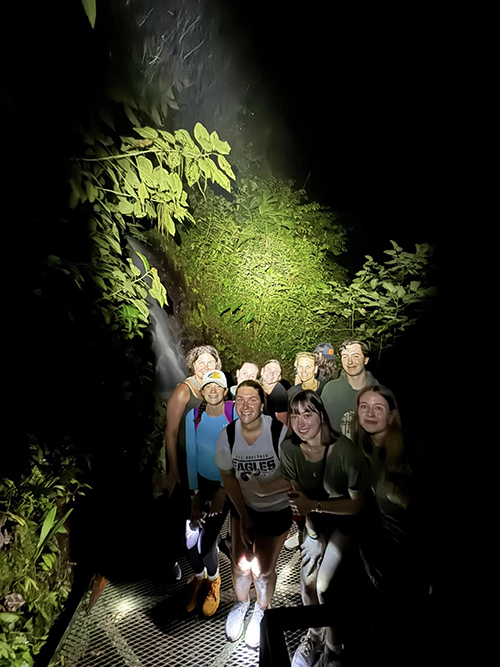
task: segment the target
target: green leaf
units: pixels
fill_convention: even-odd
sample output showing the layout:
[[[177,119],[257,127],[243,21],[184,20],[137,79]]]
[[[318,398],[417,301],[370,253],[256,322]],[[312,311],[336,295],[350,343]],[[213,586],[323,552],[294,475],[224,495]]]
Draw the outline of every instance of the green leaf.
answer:
[[[147,185],[154,187],[157,184],[154,182],[153,171],[153,166],[151,161],[147,158],[141,155],[137,157],[137,164],[140,177]]]
[[[183,129],[175,130],[175,139],[183,146],[188,149],[193,150],[197,150],[197,148],[191,137],[187,131]]]
[[[20,618],[19,614],[14,613],[10,612],[0,612],[0,622],[3,622],[9,624],[14,623]]]
[[[128,118],[134,127],[135,126],[140,126],[140,125],[139,121],[130,107],[126,104],[124,104],[124,110]]]
[[[164,130],[159,130],[160,134],[166,141],[172,145],[175,145],[175,138],[171,133]]]
[[[406,294],[406,293],[405,289],[401,286],[398,286],[396,289],[396,293],[399,298],[403,298]]]
[[[213,148],[209,133],[206,129],[202,124],[198,122],[194,128],[194,134],[195,138],[201,146],[203,150],[210,152]]]
[[[141,201],[143,202],[147,199],[149,198],[149,194],[148,190],[146,186],[143,182],[141,182],[138,189],[138,195]]]
[[[225,154],[229,154],[231,150],[230,145],[225,141],[220,140],[216,131],[215,131],[210,134],[210,139],[214,150],[220,153]]]
[[[82,2],[84,9],[92,28],[96,27],[95,26],[96,16],[96,0],[82,0]]]
[[[52,528],[54,524],[56,513],[56,506],[53,506],[46,515],[43,522],[41,531],[39,539],[37,546],[37,551],[45,540]]]
[[[136,255],[140,258],[143,264],[146,271],[149,271],[150,269],[150,265],[148,259],[141,253],[137,251],[136,250]]]
[[[133,320],[138,318],[140,313],[137,309],[132,306],[125,304],[123,304],[121,310],[122,316],[126,319],[131,319]]]
[[[155,167],[153,174],[159,187],[161,192],[165,192],[165,190],[168,190],[169,186],[168,176],[169,172],[161,167]]]
[[[182,192],[182,182],[178,174],[176,173],[172,173],[168,175],[168,181],[171,188],[173,190],[177,197],[179,197],[181,192]]]
[[[179,165],[181,161],[180,155],[178,151],[170,151],[167,158],[167,163],[170,168],[172,169],[176,169]]]
[[[420,286],[420,281],[411,281],[410,284],[410,290],[414,291],[416,292]]]
[[[158,138],[158,133],[155,129],[148,127],[134,127],[134,129],[141,137],[149,139],[154,139]]]
[[[236,178],[231,166],[227,160],[223,155],[218,155],[217,158],[219,166],[228,176],[234,180]]]
[[[213,180],[219,184],[224,189],[229,192],[231,191],[231,186],[228,177],[219,170],[214,166],[212,172],[212,176]]]
[[[118,203],[118,208],[119,212],[125,215],[129,215],[133,213],[133,204],[127,200],[123,199],[120,199]]]
[[[189,161],[191,162],[186,166],[185,174],[188,185],[191,186],[199,180],[200,171],[197,162],[193,161]]]

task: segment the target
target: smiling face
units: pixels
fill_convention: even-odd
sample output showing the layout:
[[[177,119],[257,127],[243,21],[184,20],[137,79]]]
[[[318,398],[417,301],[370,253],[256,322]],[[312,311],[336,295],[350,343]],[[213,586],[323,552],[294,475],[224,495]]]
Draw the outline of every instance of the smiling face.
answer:
[[[357,376],[361,374],[365,371],[365,367],[368,362],[369,358],[364,356],[361,347],[357,342],[356,344],[349,345],[342,349],[341,359],[343,368],[346,374],[350,376]]]
[[[296,366],[297,374],[302,384],[309,382],[315,378],[316,373],[318,369],[314,361],[311,357],[307,355],[303,355],[298,357],[296,361]]]
[[[259,368],[254,364],[250,362],[245,362],[240,369],[237,370],[236,373],[237,384],[239,384],[243,381],[248,379],[255,380],[258,378]]]
[[[207,353],[202,353],[196,360],[193,364],[194,374],[197,380],[201,383],[205,372],[216,369],[216,362],[215,358],[211,355]]]
[[[262,370],[262,377],[264,381],[267,385],[275,385],[281,377],[282,370],[280,364],[273,362],[269,362]]]
[[[245,386],[238,389],[235,400],[236,411],[238,416],[243,424],[249,424],[260,418],[262,412],[263,406],[258,390],[252,387]]]
[[[359,402],[358,409],[358,417],[360,426],[371,436],[375,436],[375,440],[383,440],[387,434],[388,428],[392,420],[391,412],[387,401],[380,393],[372,391],[367,391],[362,396]]]
[[[318,434],[321,438],[322,421],[319,414],[312,410],[298,406],[297,412],[295,412],[290,415],[291,427],[298,437],[304,442],[310,442],[317,438]]]
[[[227,389],[222,387],[217,384],[212,382],[205,385],[201,391],[203,397],[207,404],[212,405],[217,405],[223,402],[225,394],[227,393]]]

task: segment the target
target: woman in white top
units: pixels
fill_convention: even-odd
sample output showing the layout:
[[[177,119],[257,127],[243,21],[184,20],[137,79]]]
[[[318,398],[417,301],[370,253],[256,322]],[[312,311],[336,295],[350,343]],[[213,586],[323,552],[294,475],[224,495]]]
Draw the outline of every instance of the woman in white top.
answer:
[[[276,563],[291,524],[292,516],[288,501],[288,493],[291,489],[290,483],[281,477],[278,447],[286,435],[287,427],[277,420],[262,414],[265,403],[265,395],[261,383],[248,379],[237,386],[235,401],[236,411],[239,419],[223,429],[217,441],[216,462],[220,469],[224,486],[231,501],[232,568],[234,588],[238,601],[229,614],[226,625],[226,633],[229,641],[235,641],[242,635],[245,616],[249,606],[249,592],[253,580],[257,596],[253,614],[245,634],[245,641],[252,649],[260,645],[260,622],[264,612],[272,598],[276,583]]]

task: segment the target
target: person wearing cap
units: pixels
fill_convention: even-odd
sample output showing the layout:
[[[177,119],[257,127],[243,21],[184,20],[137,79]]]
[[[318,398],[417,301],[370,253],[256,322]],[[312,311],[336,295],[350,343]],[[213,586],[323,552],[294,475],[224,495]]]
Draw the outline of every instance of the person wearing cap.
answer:
[[[194,571],[195,576],[188,588],[186,604],[186,611],[191,612],[201,603],[204,616],[211,617],[220,605],[220,581],[217,543],[228,509],[220,471],[215,462],[216,443],[221,430],[232,420],[233,401],[225,402],[225,398],[228,392],[225,374],[217,369],[204,373],[200,390],[203,400],[199,407],[193,409],[186,415],[186,449],[188,476],[191,493],[191,507],[190,518],[186,523],[186,535],[187,559]]]
[[[369,361],[369,348],[364,342],[356,340],[345,340],[340,347],[341,362],[343,370],[337,379],[326,383],[323,389],[321,397],[328,415],[331,425],[334,430],[352,439],[351,424],[355,411],[358,392],[366,386],[378,384],[373,375],[365,369]]]
[[[296,355],[294,364],[299,382],[288,390],[288,397],[289,401],[295,395],[301,391],[306,390],[310,390],[315,392],[320,397],[324,385],[321,381],[317,379],[318,365],[318,357],[315,353],[301,352]]]
[[[250,379],[253,380],[257,380],[259,373],[259,366],[252,362],[244,362],[240,368],[236,372],[236,378],[237,382],[235,386],[230,387],[231,396],[235,397],[236,388],[242,381]]]
[[[318,370],[317,378],[321,382],[325,384],[330,381],[336,379],[338,376],[338,369],[333,347],[330,343],[321,343],[316,346],[314,351],[317,356]]]

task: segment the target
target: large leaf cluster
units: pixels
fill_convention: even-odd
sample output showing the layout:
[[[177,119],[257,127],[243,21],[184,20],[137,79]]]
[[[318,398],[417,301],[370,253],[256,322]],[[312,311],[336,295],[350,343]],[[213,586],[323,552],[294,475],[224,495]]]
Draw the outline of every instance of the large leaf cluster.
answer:
[[[69,179],[71,190],[69,208],[86,207],[89,213],[89,236],[92,248],[90,265],[76,269],[75,279],[83,281],[87,275],[93,281],[97,295],[96,302],[111,329],[118,329],[128,338],[142,334],[148,323],[148,308],[146,300],[149,295],[165,305],[166,295],[155,268],[149,266],[143,257],[144,270],[139,269],[126,254],[127,237],[142,239],[144,233],[153,223],[161,234],[176,235],[176,224],[193,219],[189,210],[184,183],[191,187],[196,184],[203,193],[210,180],[228,191],[234,174],[225,156],[231,151],[227,142],[221,141],[215,131],[210,134],[199,122],[194,129],[195,142],[186,130],[180,129],[173,133],[148,127],[134,127],[137,136],[109,136],[101,131],[86,134],[87,149],[84,156],[75,160]]]
[[[427,244],[416,244],[414,253],[407,252],[395,242],[391,240],[392,248],[384,251],[390,258],[381,264],[368,254],[364,265],[355,275],[351,283],[347,285],[331,280],[322,293],[321,305],[315,307],[315,312],[325,316],[341,314],[342,327],[346,337],[365,340],[380,355],[385,347],[390,345],[410,327],[415,325],[432,303],[436,294],[436,288],[431,284],[436,275],[432,262],[433,248]]]
[[[200,339],[200,332],[217,346],[228,368],[246,358],[262,361],[269,357],[277,357],[290,363],[300,349],[313,349],[318,342],[335,338],[335,318],[323,316],[313,310],[328,281],[344,282],[345,275],[335,258],[345,250],[345,233],[331,210],[314,202],[309,202],[304,191],[294,189],[292,182],[273,178],[244,177],[238,178],[238,190],[231,200],[211,193],[195,199],[193,210],[196,225],[182,231],[180,248],[171,253],[184,272],[191,297],[182,305],[185,323]]]

